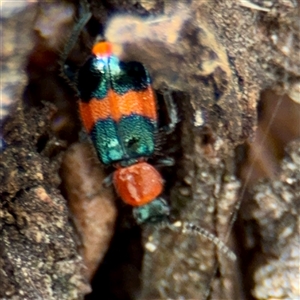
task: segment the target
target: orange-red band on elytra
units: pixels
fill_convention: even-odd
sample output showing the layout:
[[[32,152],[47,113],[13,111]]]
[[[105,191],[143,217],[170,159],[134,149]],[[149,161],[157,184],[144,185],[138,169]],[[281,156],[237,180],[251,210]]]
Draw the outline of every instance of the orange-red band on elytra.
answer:
[[[121,119],[122,116],[128,116],[132,114],[135,114],[150,118],[150,119],[155,120],[157,119],[156,103],[154,93],[150,85],[146,90],[140,91],[130,91],[125,94],[121,95],[118,94],[112,90],[108,90],[107,96],[102,99],[93,98],[87,103],[79,101],[79,108],[81,117],[84,125],[87,131],[90,132],[96,122],[100,119],[104,120],[110,117],[117,122]]]

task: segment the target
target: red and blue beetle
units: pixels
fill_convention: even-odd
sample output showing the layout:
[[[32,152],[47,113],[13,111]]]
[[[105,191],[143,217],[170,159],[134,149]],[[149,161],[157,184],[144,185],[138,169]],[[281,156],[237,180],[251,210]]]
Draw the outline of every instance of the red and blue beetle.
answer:
[[[122,62],[113,54],[112,45],[104,40],[96,43],[92,49],[92,54],[86,62],[80,69],[78,74],[77,87],[79,94],[79,110],[83,125],[90,136],[100,160],[104,165],[113,165],[116,169],[113,175],[113,183],[117,192],[124,202],[132,206],[134,217],[138,224],[162,222],[171,229],[202,236],[214,243],[218,249],[232,259],[236,259],[235,254],[217,237],[201,227],[188,222],[170,221],[170,209],[165,199],[160,196],[163,190],[163,180],[159,172],[151,165],[146,160],[154,154],[156,137],[158,133],[158,120],[155,94],[152,88],[150,76],[144,66],[138,62]],[[83,17],[76,29],[72,34],[71,41],[65,48],[61,58],[64,63],[78,36],[80,31],[92,14],[88,12]],[[169,111],[171,123],[168,129],[174,129],[177,119],[173,112]],[[173,104],[167,103],[170,109],[174,108]]]
[[[163,189],[163,180],[159,172],[151,165],[147,163],[147,158],[153,155],[155,148],[155,139],[158,129],[156,99],[151,84],[150,76],[144,66],[138,62],[123,62],[113,55],[111,44],[102,40],[94,45],[91,56],[79,71],[78,77],[79,105],[80,115],[84,126],[92,140],[99,158],[105,165],[114,165],[117,169],[113,175],[113,182],[117,192],[124,202],[134,207],[133,213],[137,223],[153,223],[162,221],[169,216],[169,206],[163,198],[159,197]]]

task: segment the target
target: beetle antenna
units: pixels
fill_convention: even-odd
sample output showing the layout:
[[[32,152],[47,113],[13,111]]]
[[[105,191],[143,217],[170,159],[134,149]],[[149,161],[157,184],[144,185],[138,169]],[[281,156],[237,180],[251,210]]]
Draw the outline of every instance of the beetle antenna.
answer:
[[[64,65],[70,52],[73,48],[74,47],[83,28],[89,20],[90,19],[92,15],[90,11],[89,5],[86,0],[82,1],[81,2],[82,6],[81,8],[79,19],[75,26],[74,27],[68,43],[67,42],[61,54],[60,59],[61,72],[64,78],[68,81],[69,81],[66,77],[64,69]]]
[[[194,224],[189,222],[176,221],[171,223],[172,222],[165,223],[166,226],[170,229],[175,231],[179,231],[183,233],[192,234],[200,236],[212,242],[217,248],[219,250],[229,258],[234,261],[236,260],[236,256],[234,252],[227,247],[224,242],[223,242],[216,236],[210,232],[203,228]]]

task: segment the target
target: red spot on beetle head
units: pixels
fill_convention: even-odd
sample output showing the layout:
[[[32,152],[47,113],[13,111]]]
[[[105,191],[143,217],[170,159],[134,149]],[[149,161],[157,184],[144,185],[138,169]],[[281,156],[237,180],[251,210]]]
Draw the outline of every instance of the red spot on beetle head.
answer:
[[[103,41],[102,41],[95,44],[92,49],[92,53],[96,56],[99,57],[108,57],[112,55],[112,46],[109,42]]]

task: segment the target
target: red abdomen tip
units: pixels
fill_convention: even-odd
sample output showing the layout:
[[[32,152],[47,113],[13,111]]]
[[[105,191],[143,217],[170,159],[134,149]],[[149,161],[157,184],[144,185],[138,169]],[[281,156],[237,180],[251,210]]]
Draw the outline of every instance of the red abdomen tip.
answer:
[[[131,166],[119,169],[115,171],[113,179],[115,187],[119,195],[125,203],[134,206],[139,206],[144,205],[150,202],[156,198],[162,191],[163,187],[163,180],[159,172],[152,166],[145,162],[141,162]]]
[[[92,49],[92,53],[96,56],[111,56],[112,52],[112,46],[109,42],[103,41],[102,41],[95,44]]]

